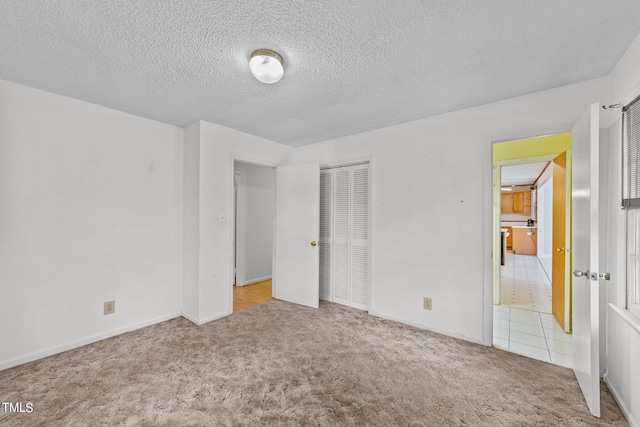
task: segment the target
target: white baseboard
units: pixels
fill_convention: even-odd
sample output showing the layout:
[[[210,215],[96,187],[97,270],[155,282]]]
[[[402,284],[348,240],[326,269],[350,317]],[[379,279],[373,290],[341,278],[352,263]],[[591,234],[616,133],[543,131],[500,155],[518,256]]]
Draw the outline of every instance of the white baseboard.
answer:
[[[208,317],[201,320],[198,320],[191,316],[183,312],[181,316],[199,326],[204,324],[227,316],[233,314],[232,312],[224,312],[213,315]]]
[[[238,284],[235,286],[240,286],[240,287],[249,285],[267,280],[272,279],[272,276],[270,275],[262,277],[245,281],[243,284]]]
[[[607,386],[611,392],[614,398],[621,410],[626,419],[631,427],[640,427],[637,421],[625,403],[621,398],[620,395],[613,384],[608,380],[608,376],[605,371],[603,378]]]
[[[197,325],[198,325],[198,322],[195,317],[193,317],[182,311],[181,316],[184,318]]]
[[[481,345],[485,345],[482,339],[477,339],[453,333],[449,331],[443,330],[412,322],[401,319],[391,316],[389,316],[383,313],[375,311],[369,311],[369,315],[370,314],[374,316],[404,324],[421,329],[426,330],[440,334],[459,339]]]
[[[26,363],[64,352],[122,334],[128,332],[149,326],[158,323],[182,316],[181,313],[172,313],[152,319],[126,326],[91,336],[76,340],[57,346],[48,348],[44,350],[31,353],[24,356],[6,361],[0,362],[0,371]]]

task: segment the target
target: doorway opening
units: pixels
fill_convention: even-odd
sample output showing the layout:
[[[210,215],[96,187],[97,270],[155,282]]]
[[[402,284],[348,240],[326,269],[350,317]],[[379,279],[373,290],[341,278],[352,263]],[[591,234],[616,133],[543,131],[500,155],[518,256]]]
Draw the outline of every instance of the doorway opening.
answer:
[[[233,230],[234,258],[233,307],[233,313],[267,302],[272,299],[273,292],[272,284],[273,249],[275,206],[275,171],[272,167],[234,160],[233,190],[234,226]]]
[[[567,259],[570,255],[566,248],[570,247],[570,175],[570,135],[563,141],[546,141],[546,146],[538,140],[555,136],[536,138],[494,144],[494,232],[496,253],[500,254],[494,263],[493,343],[495,347],[559,365],[572,367],[572,337],[570,333],[570,307],[571,293]],[[500,144],[510,144],[511,152],[505,155]],[[535,147],[542,152],[531,151],[531,143],[543,146]]]

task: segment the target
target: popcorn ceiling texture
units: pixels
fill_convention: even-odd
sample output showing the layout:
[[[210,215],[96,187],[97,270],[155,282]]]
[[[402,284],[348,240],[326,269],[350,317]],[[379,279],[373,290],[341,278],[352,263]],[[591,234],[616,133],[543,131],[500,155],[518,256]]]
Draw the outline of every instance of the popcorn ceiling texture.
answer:
[[[628,426],[607,387],[601,382],[601,419],[591,417],[572,370],[371,316],[365,312],[323,301],[318,310],[274,300],[198,327],[182,317],[0,372],[0,393],[4,402],[33,403],[33,413],[0,413],[0,424],[11,426],[111,425],[170,426],[266,425],[283,426],[424,426]]]
[[[297,146],[395,124],[607,75],[640,30],[640,3],[636,0],[517,0],[410,0],[401,2],[374,0],[277,1],[273,0],[217,1],[140,0],[82,1],[7,0],[0,2],[0,78],[180,126],[202,119],[293,146]],[[285,59],[285,78],[272,87],[257,82],[248,71],[248,58],[255,48],[275,48]]]

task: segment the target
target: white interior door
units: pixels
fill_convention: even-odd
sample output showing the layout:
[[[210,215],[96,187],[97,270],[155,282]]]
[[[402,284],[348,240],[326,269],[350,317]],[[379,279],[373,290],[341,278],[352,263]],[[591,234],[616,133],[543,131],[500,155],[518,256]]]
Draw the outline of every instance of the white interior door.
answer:
[[[275,255],[273,281],[275,298],[315,308],[319,308],[319,248],[317,243],[319,239],[320,195],[320,176],[319,163],[276,167],[276,204]]]
[[[592,104],[573,128],[572,207],[573,214],[572,231],[572,251],[573,289],[572,293],[573,339],[573,362],[575,374],[592,415],[600,417],[599,358],[599,281],[598,277],[599,267],[599,226],[599,104]]]

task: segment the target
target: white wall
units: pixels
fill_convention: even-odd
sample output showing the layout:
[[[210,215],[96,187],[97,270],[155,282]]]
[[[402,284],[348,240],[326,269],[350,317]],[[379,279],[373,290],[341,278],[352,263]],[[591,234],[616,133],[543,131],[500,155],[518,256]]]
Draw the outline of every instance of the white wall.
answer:
[[[546,274],[551,281],[552,274],[552,264],[553,210],[553,178],[548,176],[545,181],[538,185],[537,200],[538,217],[537,221],[538,231],[537,255]]]
[[[501,213],[501,222],[522,222],[526,223],[528,220],[532,218],[531,214],[526,213]],[[520,224],[523,225],[527,225],[525,224]]]
[[[183,177],[183,261],[182,312],[185,317],[193,319],[199,318],[199,265],[200,261],[199,254],[200,238],[199,234],[200,202],[200,122],[195,122],[184,129]]]
[[[611,272],[611,280],[605,287],[609,305],[606,310],[606,369],[605,380],[632,425],[640,427],[640,321],[625,310],[626,289],[625,256],[625,245],[626,225],[624,211],[620,210],[621,185],[621,114],[619,109],[607,111],[604,118],[608,128],[608,145],[604,147],[608,180],[603,183],[607,189],[605,202],[608,207],[606,211],[607,219],[604,231],[607,237],[606,259],[603,270]],[[610,76],[610,95],[607,104],[613,104],[622,100],[631,101],[628,97],[640,95],[640,34],[629,48]]]
[[[606,311],[608,328],[607,359],[607,371],[605,377],[606,382],[632,426],[640,426],[640,365],[638,361],[640,352],[640,321],[632,316],[628,311],[621,308],[616,304],[609,304]]]
[[[239,286],[271,278],[272,274],[272,263],[275,202],[275,172],[273,168],[241,162],[235,162],[235,170],[243,172],[243,178],[242,187],[237,190],[243,193],[242,211],[238,217],[244,223],[237,226],[245,231],[237,238],[245,240],[237,244],[243,251],[239,255],[242,259],[241,264],[244,270],[238,277],[242,277],[242,283],[238,282]]]
[[[21,363],[179,315],[181,310],[182,129],[84,102],[0,80],[0,326],[0,369]],[[103,316],[103,302],[116,299],[116,314]]]
[[[597,79],[585,82],[426,119],[299,148],[291,152],[288,163],[316,161],[326,163],[372,155],[372,302],[370,311],[374,314],[491,346],[492,264],[491,260],[493,203],[491,147],[492,142],[568,131],[590,103],[603,98],[607,89],[607,79]],[[421,309],[424,295],[433,298],[433,312]]]
[[[188,185],[184,192],[185,206],[189,206],[197,212],[184,218],[184,236],[192,236],[189,255],[185,252],[185,262],[184,287],[190,291],[182,294],[189,300],[184,302],[183,315],[195,323],[200,324],[228,315],[232,313],[233,260],[233,224],[232,217],[234,160],[274,166],[280,163],[291,149],[290,147],[211,123],[202,121],[189,127],[185,135],[185,148],[192,147],[185,155],[185,171],[193,169],[198,171]],[[224,221],[220,222],[219,216],[224,216]]]

